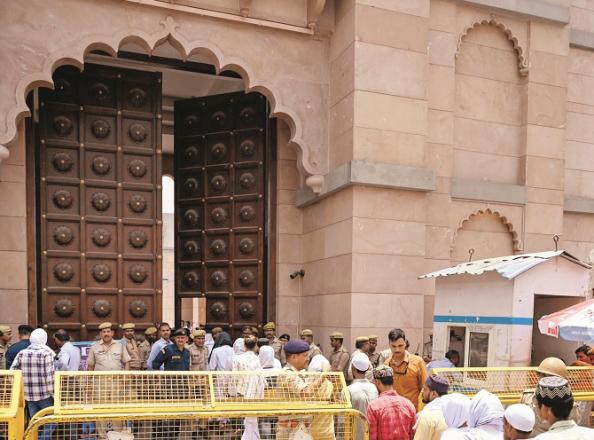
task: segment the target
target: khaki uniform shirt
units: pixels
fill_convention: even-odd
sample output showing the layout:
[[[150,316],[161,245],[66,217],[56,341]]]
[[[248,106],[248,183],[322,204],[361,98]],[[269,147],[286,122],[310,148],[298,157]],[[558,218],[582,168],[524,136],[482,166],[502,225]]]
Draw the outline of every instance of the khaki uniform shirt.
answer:
[[[150,355],[151,349],[152,348],[150,343],[146,340],[143,340],[138,346],[141,362],[141,369],[146,371],[147,367],[147,361]]]
[[[209,350],[207,346],[201,347],[196,346],[193,342],[188,348],[190,355],[190,371],[208,371],[208,364]]]
[[[348,369],[350,361],[350,357],[348,352],[342,345],[339,349],[332,352],[329,359],[331,366],[331,371],[338,372],[343,372],[346,381],[348,373]]]
[[[392,357],[392,353],[390,348],[380,351],[379,353],[378,366],[381,365],[385,365],[386,361]]]
[[[272,341],[268,344],[273,348],[275,358],[280,361],[281,359],[281,355],[283,351],[283,345],[280,340],[276,337],[274,337]]]
[[[130,356],[129,367],[130,370],[141,370],[142,364],[142,359],[141,359],[139,347],[135,339],[129,340],[125,338],[121,340],[125,345],[129,355]]]
[[[3,346],[4,345],[0,345],[0,369],[4,370],[10,368],[10,366],[6,366],[6,352],[8,349],[9,345]]]
[[[353,380],[352,370],[351,369],[353,356],[358,353],[363,353],[360,349],[356,349],[352,354],[349,359],[347,374],[346,378],[348,383],[350,384]],[[373,381],[373,372],[372,368],[369,368],[366,372],[365,374],[365,378],[371,382]]]
[[[377,368],[379,364],[380,358],[380,353],[376,351],[372,354],[367,353],[369,354],[368,355],[372,368]]]
[[[308,353],[309,353],[308,357],[311,362],[311,360],[312,358],[317,355],[322,354],[318,346],[313,343],[310,346]]]
[[[130,361],[130,356],[124,345],[112,339],[112,342],[108,345],[101,341],[97,342],[91,346],[88,353],[87,364],[89,366],[94,366],[94,371],[119,371],[124,369],[125,364]]]

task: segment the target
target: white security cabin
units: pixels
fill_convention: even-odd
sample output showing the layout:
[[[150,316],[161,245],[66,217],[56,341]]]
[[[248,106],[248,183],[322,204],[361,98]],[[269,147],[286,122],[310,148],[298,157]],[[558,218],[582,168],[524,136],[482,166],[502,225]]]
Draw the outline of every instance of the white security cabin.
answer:
[[[465,263],[421,276],[421,279],[435,278],[436,285],[433,333],[433,359],[442,359],[448,350],[457,350],[461,356],[460,367],[484,367],[525,366],[538,364],[545,357],[555,355],[570,363],[574,360],[575,342],[568,342],[541,335],[537,326],[538,318],[587,299],[589,295],[590,266],[564,251],[554,251],[499,257]]]

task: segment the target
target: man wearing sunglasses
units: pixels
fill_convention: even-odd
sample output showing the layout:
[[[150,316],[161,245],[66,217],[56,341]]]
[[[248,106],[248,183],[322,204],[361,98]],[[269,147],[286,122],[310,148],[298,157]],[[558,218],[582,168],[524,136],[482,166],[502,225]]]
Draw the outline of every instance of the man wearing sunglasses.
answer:
[[[394,388],[398,394],[408,399],[414,406],[418,412],[419,396],[422,391],[427,375],[425,364],[422,358],[408,352],[406,348],[406,339],[405,332],[400,329],[392,329],[388,335],[389,343],[392,356],[384,362],[385,365],[391,367],[394,373]]]

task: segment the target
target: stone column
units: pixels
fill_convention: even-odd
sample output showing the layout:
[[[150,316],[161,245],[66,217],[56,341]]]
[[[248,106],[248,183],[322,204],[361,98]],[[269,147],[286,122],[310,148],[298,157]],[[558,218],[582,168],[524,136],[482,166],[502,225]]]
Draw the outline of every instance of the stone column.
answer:
[[[562,234],[563,226],[565,135],[567,91],[567,67],[569,51],[569,27],[533,21],[530,24],[530,71],[528,76],[526,112],[526,150],[524,160],[524,182],[527,192],[527,201],[525,211],[525,226],[524,249],[528,252],[548,250],[554,249],[553,234]]]

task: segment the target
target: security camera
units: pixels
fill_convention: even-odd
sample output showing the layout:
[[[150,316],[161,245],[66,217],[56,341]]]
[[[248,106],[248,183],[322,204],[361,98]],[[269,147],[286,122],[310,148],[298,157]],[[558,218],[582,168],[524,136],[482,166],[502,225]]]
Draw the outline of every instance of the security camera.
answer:
[[[299,276],[304,278],[305,272],[303,269],[299,269],[301,270],[293,272],[290,274],[290,278],[293,279],[297,278]]]

